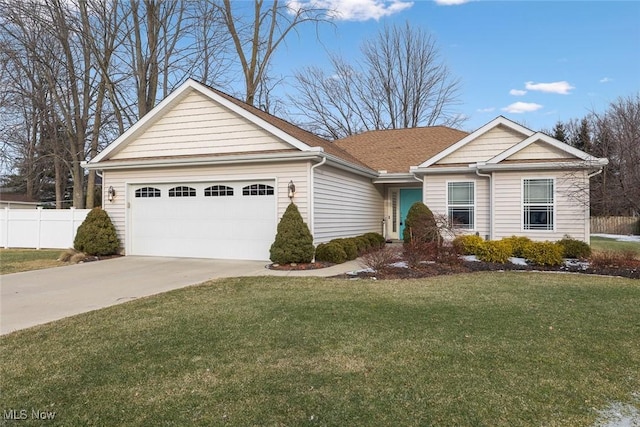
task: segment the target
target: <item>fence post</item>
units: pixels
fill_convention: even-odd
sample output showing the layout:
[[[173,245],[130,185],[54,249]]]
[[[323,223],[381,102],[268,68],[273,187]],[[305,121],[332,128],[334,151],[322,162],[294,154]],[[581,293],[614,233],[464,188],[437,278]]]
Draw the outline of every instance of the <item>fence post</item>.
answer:
[[[37,240],[36,249],[39,250],[41,249],[41,241],[42,221],[42,207],[38,205],[37,210],[38,211],[37,218]]]
[[[70,223],[71,241],[71,247],[75,246],[74,245],[74,238],[75,230],[74,226],[75,222],[75,207],[71,206],[70,209],[71,213],[70,217],[71,217]]]
[[[4,229],[5,241],[4,248],[7,249],[9,248],[9,206],[4,207],[5,213],[5,220]]]

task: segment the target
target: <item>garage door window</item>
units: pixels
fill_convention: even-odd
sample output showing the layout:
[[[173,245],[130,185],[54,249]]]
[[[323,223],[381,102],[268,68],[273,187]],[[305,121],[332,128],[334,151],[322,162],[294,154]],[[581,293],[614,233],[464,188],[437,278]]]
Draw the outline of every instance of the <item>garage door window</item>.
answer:
[[[152,187],[144,187],[135,190],[135,197],[138,198],[144,198],[161,197],[161,193],[159,189]]]
[[[253,184],[248,186],[243,187],[243,196],[252,195],[256,195],[260,196],[267,195],[274,195],[274,187],[269,185],[261,184]]]
[[[173,188],[169,190],[169,197],[195,197],[196,195],[196,191],[194,188],[185,186],[179,186]]]
[[[222,185],[215,185],[210,187],[205,188],[204,193],[206,197],[229,196],[233,196],[235,190],[231,187]]]

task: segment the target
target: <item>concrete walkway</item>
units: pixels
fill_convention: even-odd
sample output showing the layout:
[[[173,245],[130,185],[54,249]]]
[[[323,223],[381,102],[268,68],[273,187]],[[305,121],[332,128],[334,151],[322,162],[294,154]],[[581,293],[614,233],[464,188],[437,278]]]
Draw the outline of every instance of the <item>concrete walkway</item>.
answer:
[[[276,271],[267,269],[265,261],[241,261],[127,256],[108,260],[0,276],[0,335],[81,313],[180,288],[218,278],[248,276],[309,276],[328,277],[359,269],[361,265],[357,260],[323,269],[302,271]]]

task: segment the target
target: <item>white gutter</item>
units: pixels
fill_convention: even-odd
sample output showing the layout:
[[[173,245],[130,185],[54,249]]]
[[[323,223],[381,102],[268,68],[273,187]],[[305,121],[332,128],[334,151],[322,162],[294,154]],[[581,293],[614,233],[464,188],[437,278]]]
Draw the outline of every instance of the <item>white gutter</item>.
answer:
[[[315,206],[314,199],[314,178],[315,168],[324,165],[327,161],[327,157],[323,157],[321,161],[310,168],[310,187],[308,191],[310,196],[309,201],[309,223],[310,221],[309,227],[313,237],[315,234],[315,214],[314,210]]]
[[[235,164],[236,163],[258,163],[268,161],[282,161],[303,160],[321,157],[324,153],[317,151],[308,151],[310,152],[271,153],[269,154],[261,153],[249,155],[241,155],[219,156],[167,158],[145,159],[130,159],[118,161],[109,161],[93,163],[89,162],[82,162],[82,167],[89,170],[94,169],[106,170],[111,169],[137,169],[161,167],[174,167],[200,165]]]

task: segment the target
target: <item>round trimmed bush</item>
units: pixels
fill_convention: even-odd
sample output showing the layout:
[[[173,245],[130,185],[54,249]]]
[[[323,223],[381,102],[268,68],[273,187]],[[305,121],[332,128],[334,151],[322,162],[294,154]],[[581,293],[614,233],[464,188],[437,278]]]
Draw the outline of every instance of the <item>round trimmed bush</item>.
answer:
[[[403,232],[403,239],[405,243],[409,243],[413,240],[423,243],[429,243],[438,241],[439,237],[439,233],[434,215],[428,207],[423,202],[417,202],[412,205],[407,214],[404,231]]]
[[[358,255],[362,255],[370,251],[371,249],[371,244],[369,240],[363,236],[358,236],[353,238],[356,244]]]
[[[79,251],[89,255],[100,256],[114,255],[118,252],[120,245],[116,230],[107,213],[101,208],[94,208],[88,214],[84,221],[78,228],[74,241],[74,248]]]
[[[386,242],[385,238],[380,234],[374,232],[364,233],[363,237],[369,240],[372,249],[378,249],[384,246]]]
[[[308,263],[312,261],[315,249],[313,243],[313,238],[307,226],[304,222],[295,203],[290,203],[283,215],[277,227],[277,232],[274,243],[270,246],[270,258],[272,262],[281,264],[298,263]]]
[[[335,239],[332,241],[341,245],[347,257],[347,260],[355,260],[358,256],[358,249],[355,240],[352,238],[343,238],[341,239]]]
[[[591,247],[585,242],[571,238],[567,236],[556,243],[561,246],[563,250],[563,256],[566,258],[577,258],[584,259],[588,258],[591,254]]]
[[[527,246],[523,255],[526,260],[535,264],[543,266],[555,266],[563,264],[563,250],[561,246],[555,243],[547,241],[542,242],[532,242]]]
[[[347,256],[341,244],[332,241],[327,243],[319,244],[316,249],[316,256],[315,254],[316,261],[329,262],[338,264],[346,262]]]
[[[471,235],[461,235],[456,237],[453,241],[453,247],[456,252],[463,255],[476,255],[479,251],[482,246],[485,242],[483,238],[479,236],[469,234]]]

